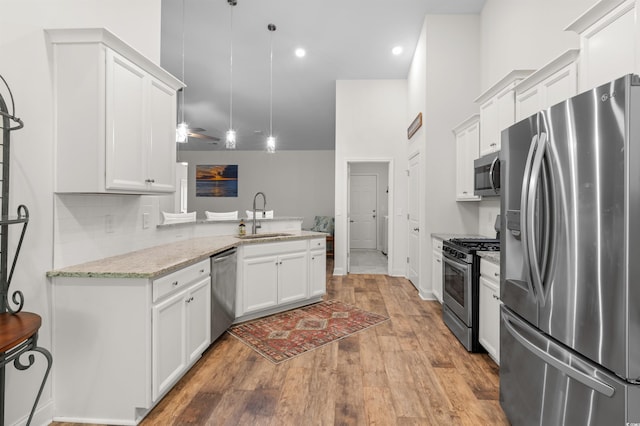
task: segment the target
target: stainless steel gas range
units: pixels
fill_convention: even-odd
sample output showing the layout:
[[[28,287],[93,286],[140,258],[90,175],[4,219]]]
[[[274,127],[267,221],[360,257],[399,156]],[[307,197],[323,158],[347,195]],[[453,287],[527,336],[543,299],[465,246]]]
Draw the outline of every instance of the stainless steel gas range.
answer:
[[[479,313],[479,290],[480,260],[476,252],[481,251],[500,251],[500,240],[496,239],[466,238],[454,238],[443,242],[443,321],[469,352],[478,352],[483,351],[478,341]]]

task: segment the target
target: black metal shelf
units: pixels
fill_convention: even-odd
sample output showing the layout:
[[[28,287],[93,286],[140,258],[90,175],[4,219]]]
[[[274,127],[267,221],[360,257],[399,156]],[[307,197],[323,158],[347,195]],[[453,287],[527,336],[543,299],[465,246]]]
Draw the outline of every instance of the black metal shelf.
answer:
[[[41,323],[41,317],[37,314],[26,312],[21,312],[24,305],[24,294],[19,290],[15,290],[9,298],[9,289],[15,268],[20,252],[29,220],[29,212],[26,206],[22,205],[18,206],[16,215],[9,215],[9,186],[10,133],[23,127],[23,122],[15,116],[15,108],[11,91],[4,78],[0,74],[0,79],[4,84],[10,98],[11,114],[4,99],[0,92],[0,115],[1,129],[0,149],[1,153],[0,164],[1,173],[0,180],[0,325],[2,329],[0,335],[0,384],[0,426],[4,426],[6,389],[5,388],[5,366],[11,362],[18,371],[26,370],[31,367],[35,362],[34,352],[42,354],[47,362],[47,367],[38,392],[26,424],[30,424],[50,371],[52,363],[52,356],[47,349],[37,346],[38,333]],[[14,250],[13,260],[9,261],[9,229],[10,225],[22,225],[18,242]]]

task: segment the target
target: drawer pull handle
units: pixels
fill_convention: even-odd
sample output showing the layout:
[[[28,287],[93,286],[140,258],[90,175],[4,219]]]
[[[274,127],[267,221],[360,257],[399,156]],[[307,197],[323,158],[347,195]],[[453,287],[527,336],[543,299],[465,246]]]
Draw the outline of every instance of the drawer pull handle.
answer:
[[[191,297],[184,302],[189,303],[193,301],[194,299],[193,295],[192,297]]]
[[[174,286],[174,287],[178,285],[179,283],[177,280],[173,282],[172,281],[172,286]]]

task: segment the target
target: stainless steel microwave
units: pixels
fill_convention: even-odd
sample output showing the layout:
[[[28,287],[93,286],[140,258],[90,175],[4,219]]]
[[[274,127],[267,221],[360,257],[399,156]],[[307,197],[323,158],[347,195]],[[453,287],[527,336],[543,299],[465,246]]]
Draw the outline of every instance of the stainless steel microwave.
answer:
[[[500,167],[499,152],[495,152],[479,158],[474,161],[474,195],[487,197],[488,196],[500,196]]]

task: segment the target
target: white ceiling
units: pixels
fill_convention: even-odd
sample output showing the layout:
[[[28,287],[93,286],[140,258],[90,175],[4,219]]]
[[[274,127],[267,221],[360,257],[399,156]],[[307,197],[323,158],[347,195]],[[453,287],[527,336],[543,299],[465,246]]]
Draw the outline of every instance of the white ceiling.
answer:
[[[269,72],[271,35],[266,26],[271,22],[278,28],[273,34],[273,131],[279,150],[330,150],[335,148],[335,80],[355,79],[406,79],[425,14],[480,13],[485,0],[242,0],[233,7],[233,32],[230,23],[230,8],[226,0],[162,0],[162,32],[161,65],[176,76],[182,78],[182,42],[184,33],[184,80],[186,84],[184,116],[189,126],[206,129],[205,134],[223,139],[229,126],[230,76],[230,46],[233,33],[233,127],[237,130],[238,150],[264,150],[269,130]],[[180,150],[224,149],[224,141],[214,145],[200,139],[190,138],[188,144],[180,144]],[[303,46],[307,51],[307,56],[301,59],[294,56],[294,49]],[[392,56],[391,48],[401,44],[405,50],[400,56]]]

